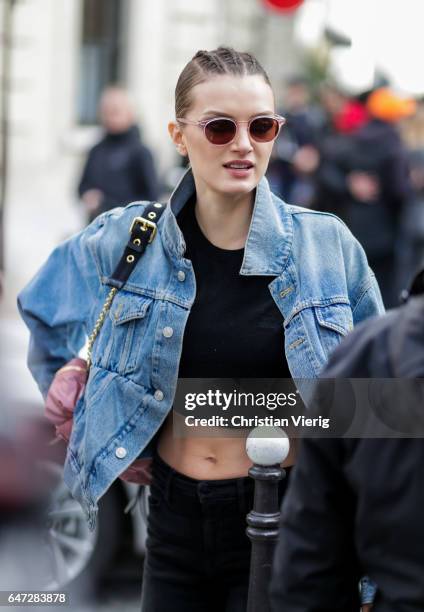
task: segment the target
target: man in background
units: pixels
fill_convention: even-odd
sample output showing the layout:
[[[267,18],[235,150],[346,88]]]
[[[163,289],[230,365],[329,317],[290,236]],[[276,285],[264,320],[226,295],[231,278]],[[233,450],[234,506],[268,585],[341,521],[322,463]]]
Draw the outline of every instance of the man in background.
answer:
[[[351,98],[336,90],[328,87],[322,90],[322,98],[330,119],[328,132],[320,138],[319,149],[320,162],[316,175],[316,187],[313,208],[334,213],[343,220],[364,248],[370,265],[376,276],[386,308],[397,306],[399,289],[396,283],[396,251],[400,233],[400,220],[405,206],[412,195],[408,172],[408,155],[397,126],[402,119],[414,113],[415,105],[413,100],[401,98],[386,86],[364,94],[365,100]]]
[[[273,150],[267,173],[267,177],[274,192],[287,202],[303,206],[310,206],[312,201],[314,189],[313,176],[319,161],[317,149],[317,140],[324,124],[325,116],[321,109],[312,103],[310,85],[307,79],[299,74],[287,80],[285,89],[284,106],[279,112],[286,118],[286,123],[279,135]]]
[[[152,155],[148,148],[141,142],[139,130],[136,124],[134,108],[127,91],[117,86],[111,86],[104,91],[101,97],[99,109],[100,120],[105,132],[100,142],[93,147],[89,153],[78,188],[78,193],[86,208],[89,222],[101,213],[117,206],[122,206],[137,200],[156,200],[159,196],[157,177]]]
[[[298,459],[282,509],[279,541],[276,549],[271,590],[272,610],[290,612],[358,612],[359,606],[358,582],[361,575],[369,576],[363,603],[372,604],[372,612],[418,612],[424,610],[424,523],[422,517],[424,502],[424,440],[420,436],[424,430],[424,270],[414,280],[407,304],[380,317],[360,324],[340,345],[333,354],[322,376],[327,379],[349,378],[376,379],[383,391],[380,411],[398,437],[384,438],[306,438],[302,440]],[[402,382],[402,397],[392,393],[396,388],[395,383]],[[391,385],[387,379],[395,379]]]

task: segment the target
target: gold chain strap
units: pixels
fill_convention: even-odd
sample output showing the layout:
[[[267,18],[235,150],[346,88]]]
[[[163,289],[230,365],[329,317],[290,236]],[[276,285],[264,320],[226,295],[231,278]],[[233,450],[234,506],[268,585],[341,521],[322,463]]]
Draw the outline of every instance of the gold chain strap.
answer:
[[[88,339],[87,352],[87,370],[90,369],[92,361],[92,351],[94,343],[100,331],[113,300],[119,289],[114,287],[110,291],[99,315],[93,330]],[[132,234],[135,224],[140,223],[142,231],[147,231],[147,227],[151,228],[152,232],[148,242],[151,243],[156,235],[156,224],[142,217],[138,217],[133,220],[130,230],[130,234]],[[133,263],[135,259],[133,255],[129,255],[126,259],[127,263]],[[149,219],[156,218],[157,214],[152,212],[148,214]],[[153,205],[157,208],[162,208],[161,204],[157,203]],[[137,239],[133,242],[139,246],[141,240]]]
[[[87,370],[89,370],[91,366],[92,358],[92,349],[95,341],[104,322],[106,316],[110,308],[115,295],[118,291],[118,289],[114,287],[110,291],[103,306],[99,316],[96,322],[93,330],[88,339],[87,354]]]

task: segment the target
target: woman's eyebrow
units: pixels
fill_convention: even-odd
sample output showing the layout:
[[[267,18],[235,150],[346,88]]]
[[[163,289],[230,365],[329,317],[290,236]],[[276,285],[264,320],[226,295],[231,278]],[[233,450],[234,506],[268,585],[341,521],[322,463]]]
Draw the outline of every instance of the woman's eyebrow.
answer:
[[[203,113],[202,114],[202,118],[206,118],[211,116],[220,117],[226,117],[230,118],[235,119],[234,115],[224,112],[217,110],[209,109],[211,110],[207,110]],[[264,110],[266,111],[261,111],[253,114],[249,117],[252,118],[258,116],[269,115],[273,115],[275,111],[268,110]]]

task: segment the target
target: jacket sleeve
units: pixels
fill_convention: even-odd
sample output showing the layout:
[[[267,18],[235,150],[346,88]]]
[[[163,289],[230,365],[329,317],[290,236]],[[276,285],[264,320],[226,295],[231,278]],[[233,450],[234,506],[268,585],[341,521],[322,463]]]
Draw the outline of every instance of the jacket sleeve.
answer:
[[[77,354],[84,344],[88,330],[87,326],[94,299],[98,296],[101,285],[99,272],[97,268],[90,241],[103,225],[104,215],[99,217],[86,229],[57,247],[36,275],[18,296],[18,308],[23,319],[30,331],[30,341],[28,355],[28,366],[44,397],[47,392],[56,371]]]
[[[340,228],[343,247],[343,254],[345,265],[345,271],[348,293],[352,309],[354,326],[362,321],[374,316],[384,314],[385,310],[377,280],[374,273],[369,266],[365,252],[361,245],[346,226],[341,221]]]
[[[342,468],[344,451],[341,440],[304,439],[301,444],[299,459],[295,467],[287,494],[283,502],[279,538],[275,552],[270,593],[272,611],[287,610],[295,612],[359,612],[358,567],[353,544],[354,522],[354,502],[352,493],[343,476]]]
[[[371,317],[384,314],[385,310],[380,291],[375,275],[372,270],[368,267],[364,281],[364,287],[362,292],[358,297],[353,306],[353,319],[355,325]]]

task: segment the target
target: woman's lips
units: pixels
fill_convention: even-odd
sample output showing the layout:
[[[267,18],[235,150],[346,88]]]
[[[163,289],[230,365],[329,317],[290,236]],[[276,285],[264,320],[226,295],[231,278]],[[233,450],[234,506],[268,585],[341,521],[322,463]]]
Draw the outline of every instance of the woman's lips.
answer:
[[[235,178],[246,178],[252,172],[254,165],[248,166],[244,168],[238,168],[225,164],[223,167]]]
[[[250,176],[249,175],[253,169],[253,167],[248,168],[244,169],[237,169],[229,167],[225,167],[225,169],[229,172],[232,177],[237,178],[244,178],[248,176]]]

